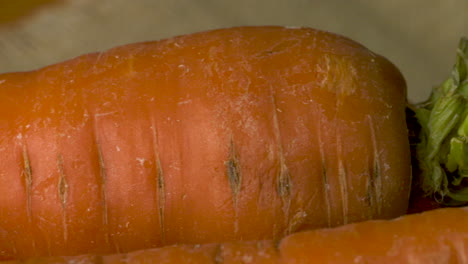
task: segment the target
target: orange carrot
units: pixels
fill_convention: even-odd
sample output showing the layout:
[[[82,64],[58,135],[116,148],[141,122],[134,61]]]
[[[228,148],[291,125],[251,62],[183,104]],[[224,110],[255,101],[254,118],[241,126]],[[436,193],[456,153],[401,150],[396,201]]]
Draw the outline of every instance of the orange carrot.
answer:
[[[407,209],[410,185],[410,161],[408,137],[405,121],[406,89],[403,77],[389,61],[351,40],[329,33],[306,28],[260,27],[240,27],[198,33],[160,41],[123,46],[102,53],[90,54],[34,72],[0,74],[0,256],[5,259],[41,256],[114,253],[181,243],[211,243],[224,241],[277,239],[296,231],[338,225],[370,219],[387,219],[403,215]]]
[[[389,263],[435,263],[439,264],[452,263],[468,263],[468,208],[444,208],[417,214],[409,215],[393,220],[376,220],[346,225],[341,227],[300,232],[288,236],[278,242],[268,241],[235,242],[220,244],[188,245],[177,245],[154,249],[150,249],[123,254],[101,256],[91,255],[68,257],[38,258],[21,261],[4,262],[9,264],[22,263],[109,263],[249,263],[294,264],[305,263],[338,263],[342,264],[351,263],[382,264]]]

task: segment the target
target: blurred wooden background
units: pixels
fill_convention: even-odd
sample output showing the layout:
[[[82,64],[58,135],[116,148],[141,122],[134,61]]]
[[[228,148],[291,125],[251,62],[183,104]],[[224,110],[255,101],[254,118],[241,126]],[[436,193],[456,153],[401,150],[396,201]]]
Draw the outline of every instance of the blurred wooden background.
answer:
[[[468,34],[468,0],[462,0],[326,0],[125,0],[55,0],[57,2],[34,10],[40,2],[49,2],[53,0],[0,0],[0,72],[21,71],[34,69],[77,56],[84,53],[107,49],[117,45],[133,42],[160,39],[176,35],[217,28],[244,25],[270,25],[307,26],[330,31],[344,35],[362,43],[374,51],[387,57],[400,68],[408,82],[410,99],[415,102],[425,99],[434,85],[438,84],[448,75],[454,60],[455,51],[460,37]]]

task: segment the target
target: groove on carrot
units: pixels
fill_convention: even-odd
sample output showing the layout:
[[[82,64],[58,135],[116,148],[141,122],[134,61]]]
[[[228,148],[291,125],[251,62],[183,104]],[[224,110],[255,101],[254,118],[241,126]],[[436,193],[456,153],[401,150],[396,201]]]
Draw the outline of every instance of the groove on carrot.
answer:
[[[23,158],[23,171],[22,176],[24,180],[26,192],[26,196],[27,212],[28,221],[31,222],[32,220],[32,170],[30,162],[29,154],[26,146],[23,146],[23,150],[22,154]]]
[[[322,176],[323,192],[324,200],[326,208],[327,220],[327,226],[330,227],[331,227],[331,210],[330,193],[330,188],[328,180],[328,177],[326,165],[323,160],[322,162]]]
[[[337,151],[338,173],[338,177],[340,188],[341,196],[343,224],[347,224],[348,222],[348,212],[349,208],[348,195],[349,195],[348,188],[348,173],[346,168],[343,162],[342,143],[341,135],[337,133],[336,136]]]
[[[98,161],[99,167],[98,182],[100,193],[101,191],[102,209],[103,215],[102,215],[105,234],[106,243],[109,243],[110,239],[109,237],[110,235],[108,231],[107,232],[108,226],[108,214],[107,201],[105,188],[106,184],[106,170],[103,157],[102,150],[100,144],[96,142],[95,144],[97,149]]]
[[[370,175],[369,176],[366,180],[366,185],[365,202],[368,207],[368,211],[369,216],[371,216],[375,214],[375,208],[374,210],[376,202],[375,191],[375,181],[372,177],[373,173],[373,169],[369,166],[370,167],[366,167],[365,171],[366,175]],[[369,164],[373,163],[374,162],[372,158],[368,156],[368,160]]]
[[[280,171],[277,177],[278,180],[277,185],[277,192],[281,198],[283,202],[283,212],[285,219],[285,223],[287,227],[284,231],[284,234],[290,234],[295,225],[292,221],[289,211],[291,202],[291,178],[289,170],[286,165],[283,157],[280,161]]]
[[[62,223],[64,230],[64,241],[68,241],[68,229],[66,209],[67,205],[68,193],[68,188],[69,188],[65,174],[64,170],[63,161],[63,157],[60,153],[57,156],[57,168],[59,173],[58,190],[58,195],[61,203],[62,211]]]
[[[337,158],[337,162],[338,174],[337,176],[341,195],[341,199],[343,224],[348,224],[349,207],[348,194],[349,196],[348,185],[348,174],[347,169],[344,163],[343,150],[343,144],[342,133],[340,121],[341,119],[340,115],[343,114],[343,105],[345,90],[342,84],[336,87],[337,90],[335,94],[335,134]],[[342,73],[338,70],[336,73],[339,77]]]
[[[160,159],[158,139],[158,132],[156,128],[155,120],[151,118],[151,126],[153,146],[154,155],[156,170],[157,197],[157,201],[159,221],[159,226],[161,234],[161,241],[164,245],[166,243],[165,232],[165,215],[164,217],[165,211],[165,185],[164,174]]]
[[[374,199],[376,200],[375,203],[377,206],[377,214],[380,215],[382,210],[382,203],[383,205],[382,196],[383,190],[381,173],[379,147],[377,142],[376,133],[376,128],[372,116],[368,115],[368,119],[371,136],[371,140],[373,153],[373,165],[372,172],[369,179],[372,183],[371,187]]]
[[[158,203],[158,209],[160,229],[161,233],[161,237],[162,243],[166,243],[165,240],[165,215],[164,217],[165,209],[165,187],[163,171],[159,157],[156,159],[157,173]]]
[[[23,145],[23,149],[22,153],[23,159],[23,168],[22,177],[24,181],[26,194],[26,212],[29,224],[32,225],[32,185],[33,181],[32,174],[32,169],[28,150],[26,145]],[[31,243],[34,250],[35,252],[36,248],[36,241],[35,239],[31,239]]]
[[[282,141],[280,127],[277,110],[278,108],[276,100],[274,93],[270,87],[271,100],[273,109],[273,127],[275,135],[276,142],[278,146],[279,169],[279,173],[277,179],[277,192],[282,199],[285,204],[289,204],[289,198],[291,191],[291,178],[289,170],[286,164],[284,152],[282,145]]]
[[[92,134],[94,138],[93,146],[95,146],[95,150],[97,154],[97,161],[99,170],[97,174],[97,192],[99,192],[101,200],[102,220],[104,235],[105,243],[109,245],[110,243],[110,236],[108,216],[108,210],[106,190],[106,182],[107,176],[106,167],[103,154],[102,149],[100,142],[101,142],[99,135],[100,135],[97,123],[99,115],[94,113],[92,120]],[[120,252],[118,245],[114,243],[115,249]]]
[[[229,150],[229,158],[225,163],[227,174],[228,179],[233,198],[234,214],[234,233],[237,234],[239,230],[239,216],[238,212],[239,212],[237,204],[238,200],[238,195],[241,189],[242,179],[241,166],[239,160],[238,154],[235,145],[231,135]]]
[[[231,190],[233,194],[233,198],[235,205],[237,202],[237,196],[240,191],[242,178],[239,161],[238,156],[238,155],[235,149],[235,145],[232,139],[230,141],[229,153],[229,157],[227,161],[225,163],[227,174]]]
[[[322,175],[323,193],[326,210],[327,218],[327,226],[331,228],[331,208],[332,208],[330,200],[330,188],[327,169],[326,161],[326,157],[322,139],[322,133],[321,129],[322,125],[322,118],[319,114],[317,129],[317,132],[319,151],[321,162]]]
[[[291,192],[290,187],[291,189],[291,178],[289,170],[286,165],[284,160],[283,158],[280,162],[280,171],[278,177],[277,176],[278,180],[277,186],[278,186],[277,190],[279,195],[283,198],[284,202],[290,202],[288,201],[287,201],[289,197]]]
[[[290,215],[289,211],[291,202],[291,194],[292,182],[290,172],[288,166],[287,168],[284,152],[280,127],[277,108],[278,110],[279,108],[276,101],[275,92],[273,91],[273,87],[270,87],[270,94],[272,107],[273,129],[276,143],[278,147],[279,171],[276,184],[277,193],[280,197],[282,199],[283,205],[282,207],[286,226],[290,227]],[[288,233],[291,231],[287,228],[284,233]]]

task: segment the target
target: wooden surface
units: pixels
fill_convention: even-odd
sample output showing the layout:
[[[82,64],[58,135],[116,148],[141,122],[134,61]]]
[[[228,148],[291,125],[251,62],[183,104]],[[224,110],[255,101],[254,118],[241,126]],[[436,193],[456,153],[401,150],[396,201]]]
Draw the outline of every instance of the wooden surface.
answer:
[[[214,28],[244,25],[260,25],[269,24],[293,26],[309,26],[342,34],[362,43],[371,49],[387,57],[401,69],[408,82],[410,100],[419,101],[428,95],[432,86],[438,84],[448,75],[454,60],[454,55],[458,40],[463,35],[468,35],[468,0],[394,0],[390,1],[382,0],[254,0],[65,0],[65,4],[48,6],[14,24],[0,25],[0,72],[20,71],[33,69],[74,57],[84,53],[106,49],[117,45],[139,41],[152,40]],[[5,19],[6,4],[17,1],[0,0],[0,14]]]

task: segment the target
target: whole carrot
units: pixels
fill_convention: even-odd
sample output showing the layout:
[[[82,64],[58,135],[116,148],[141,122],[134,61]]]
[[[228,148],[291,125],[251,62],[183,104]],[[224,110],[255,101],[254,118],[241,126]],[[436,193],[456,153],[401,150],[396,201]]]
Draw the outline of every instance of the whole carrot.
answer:
[[[307,28],[261,27],[240,27],[198,33],[160,41],[127,45],[101,53],[89,54],[35,71],[0,75],[0,257],[5,259],[35,256],[70,255],[89,253],[114,253],[181,243],[203,243],[239,240],[278,239],[295,231],[343,224],[370,219],[396,217],[405,213],[410,189],[410,157],[405,119],[406,89],[403,77],[389,61],[351,40],[334,34]]]
[[[124,254],[100,256],[96,255],[90,255],[71,257],[38,258],[21,261],[4,262],[9,264],[20,263],[109,263],[249,263],[294,264],[305,263],[341,264],[352,263],[381,264],[406,263],[445,264],[468,263],[468,208],[444,208],[417,214],[409,215],[393,220],[376,220],[346,225],[341,227],[300,232],[288,236],[278,242],[267,241],[236,242],[220,244],[188,245],[178,245],[132,252]]]

